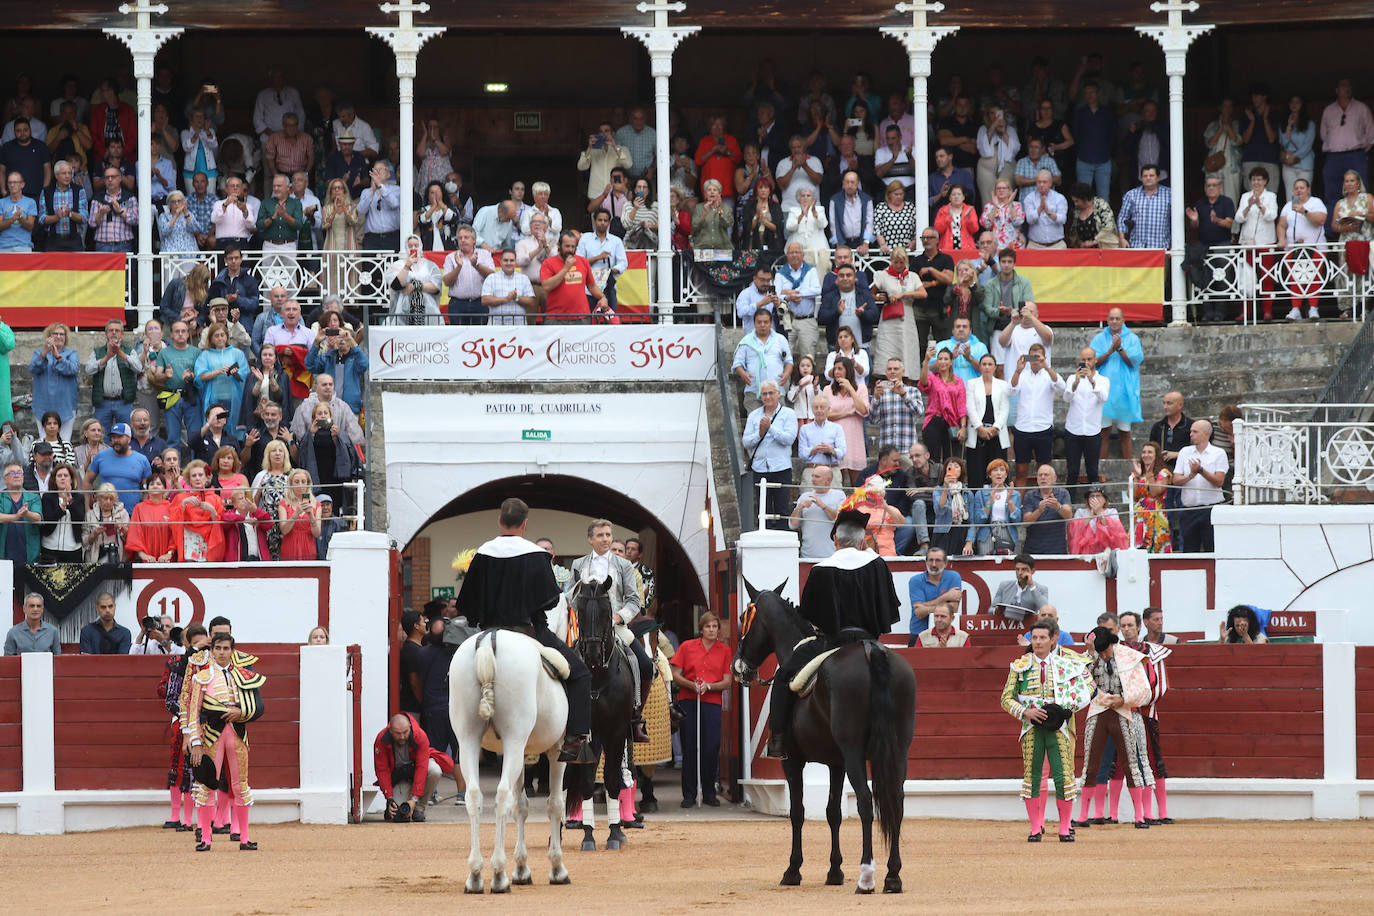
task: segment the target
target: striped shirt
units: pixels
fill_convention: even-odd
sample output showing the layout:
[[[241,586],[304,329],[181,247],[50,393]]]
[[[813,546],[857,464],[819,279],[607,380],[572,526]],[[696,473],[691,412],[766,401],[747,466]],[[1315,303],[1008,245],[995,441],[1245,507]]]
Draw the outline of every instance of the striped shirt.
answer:
[[[517,270],[509,276],[500,269],[486,276],[482,285],[481,295],[505,298],[513,290],[519,298],[530,298],[534,296],[532,285],[527,275]],[[514,301],[505,301],[501,305],[489,307],[490,325],[526,325],[525,309]]]
[[[85,190],[73,183],[65,191],[54,186],[51,199],[51,209],[44,215],[53,215],[65,207],[74,212],[80,213],[86,211]],[[61,217],[50,229],[53,234],[59,236],[66,236],[71,234],[72,230],[71,220],[67,217]],[[46,194],[42,199],[46,201]]]
[[[1171,196],[1169,187],[1160,184],[1153,195],[1146,194],[1143,187],[1136,187],[1125,194],[1118,220],[1118,232],[1129,241],[1130,247],[1140,249],[1169,249],[1171,240],[1170,227]]]
[[[130,195],[122,197],[111,197],[107,194],[92,201],[90,209],[89,220],[95,228],[94,240],[99,243],[122,243],[134,240],[134,228],[137,224],[137,201]],[[124,210],[123,214],[115,213],[110,207],[115,200],[120,200]],[[97,219],[98,211],[103,208],[107,211]]]

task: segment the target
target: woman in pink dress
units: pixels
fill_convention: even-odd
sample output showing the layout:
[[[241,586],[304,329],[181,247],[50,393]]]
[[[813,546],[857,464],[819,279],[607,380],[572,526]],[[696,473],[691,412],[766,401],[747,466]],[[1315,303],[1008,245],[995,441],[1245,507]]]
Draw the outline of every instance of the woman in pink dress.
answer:
[[[847,486],[855,486],[859,473],[867,464],[863,419],[869,412],[868,390],[862,381],[854,383],[856,372],[853,360],[841,355],[835,359],[833,367],[833,380],[829,390],[830,405],[829,420],[838,422],[845,436],[846,452],[845,457],[839,465]]]
[[[1003,179],[998,179],[995,185],[993,199],[985,204],[982,214],[982,228],[993,230],[998,252],[1007,248],[1018,249],[1022,247],[1021,228],[1025,222],[1025,214],[1020,204],[1015,199],[1010,181]]]
[[[922,440],[927,447],[931,463],[943,463],[945,459],[954,455],[956,443],[962,448],[967,429],[966,402],[966,391],[963,379],[952,372],[953,356],[949,348],[940,349],[937,356],[935,342],[928,345],[925,357],[921,362],[918,386],[925,396],[927,405],[922,434]],[[928,371],[933,358],[936,368],[935,374]]]

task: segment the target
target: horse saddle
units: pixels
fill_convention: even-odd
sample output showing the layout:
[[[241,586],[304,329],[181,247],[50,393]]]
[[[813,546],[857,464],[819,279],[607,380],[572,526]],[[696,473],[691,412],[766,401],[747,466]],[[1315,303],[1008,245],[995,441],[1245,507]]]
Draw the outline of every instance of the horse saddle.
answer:
[[[854,642],[860,641],[864,644],[865,656],[868,656],[875,646],[881,651],[886,651],[879,642],[869,639],[860,630],[858,634],[866,638],[859,639],[845,639],[841,644],[822,652],[804,666],[788,684],[788,688],[799,697],[805,698],[813,692],[820,668],[831,656]],[[799,646],[818,637],[810,637],[797,645]],[[850,635],[842,631],[842,638]]]
[[[560,681],[566,680],[570,673],[570,667],[568,661],[555,649],[545,646],[540,646],[541,659],[545,670],[553,679]]]

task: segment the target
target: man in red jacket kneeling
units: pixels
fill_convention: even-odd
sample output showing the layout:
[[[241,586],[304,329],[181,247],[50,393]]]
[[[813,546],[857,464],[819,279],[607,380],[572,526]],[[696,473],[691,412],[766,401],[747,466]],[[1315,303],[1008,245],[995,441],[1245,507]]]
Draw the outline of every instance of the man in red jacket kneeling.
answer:
[[[393,717],[388,726],[379,733],[374,742],[374,762],[378,785],[387,799],[385,820],[389,822],[425,822],[426,784],[432,789],[442,774],[452,773],[454,764],[449,756],[431,747],[427,736],[412,715],[403,713]]]

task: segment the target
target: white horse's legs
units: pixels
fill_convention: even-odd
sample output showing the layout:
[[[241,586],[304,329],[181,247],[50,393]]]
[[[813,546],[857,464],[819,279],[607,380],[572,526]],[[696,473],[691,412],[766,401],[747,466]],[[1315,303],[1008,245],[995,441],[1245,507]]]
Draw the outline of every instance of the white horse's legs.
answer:
[[[549,783],[548,815],[550,832],[548,857],[551,865],[549,879],[551,885],[570,884],[570,878],[564,864],[562,846],[562,826],[564,814],[565,796],[563,785],[566,764],[558,760],[558,751],[552,751],[547,754],[550,768]]]
[[[480,820],[483,799],[479,779],[480,731],[474,741],[472,735],[465,734],[460,745],[460,766],[466,785],[465,802],[469,817],[471,836],[468,862],[469,874],[465,884],[466,893],[484,893],[483,872],[483,858],[481,853]]]
[[[532,877],[528,864],[528,852],[526,844],[526,825],[530,804],[524,786],[523,773],[516,783],[516,807],[517,811],[516,822],[516,842],[514,852],[515,867],[511,880],[513,885],[529,885],[533,883]]]
[[[523,784],[523,757],[525,741],[514,742],[508,739],[504,742],[502,771],[496,794],[496,814],[495,843],[491,861],[493,874],[491,890],[492,894],[509,892],[510,878],[506,871],[506,824],[516,814],[515,786]]]

